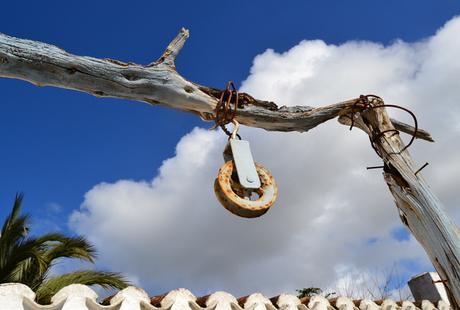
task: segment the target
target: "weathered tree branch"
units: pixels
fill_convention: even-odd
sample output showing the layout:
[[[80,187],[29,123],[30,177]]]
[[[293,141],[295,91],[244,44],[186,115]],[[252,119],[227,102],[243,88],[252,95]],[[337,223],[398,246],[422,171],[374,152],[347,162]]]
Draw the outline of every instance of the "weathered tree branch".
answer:
[[[443,209],[440,203],[421,176],[416,170],[408,151],[403,149],[404,144],[394,129],[410,134],[414,134],[414,127],[389,118],[385,108],[366,108],[358,105],[360,98],[316,108],[304,106],[288,107],[280,107],[272,102],[258,100],[245,93],[239,93],[240,106],[236,119],[244,125],[278,131],[296,131],[303,132],[338,116],[340,122],[349,125],[353,117],[355,126],[360,128],[368,134],[377,153],[384,160],[384,177],[400,211],[402,220],[425,249],[427,253],[441,277],[445,279],[453,306],[457,308],[460,303],[460,234]],[[0,76],[25,80],[40,86],[54,86],[82,91],[101,97],[114,97],[146,102],[152,105],[162,105],[182,111],[195,113],[206,120],[213,120],[215,107],[222,90],[204,86],[188,81],[178,74],[175,68],[174,61],[188,36],[188,31],[183,28],[158,60],[146,66],[109,59],[100,59],[72,55],[54,46],[38,42],[15,38],[0,34]],[[419,129],[415,134],[417,138],[433,141],[429,133]],[[373,107],[382,103],[372,102]]]
[[[188,30],[182,29],[158,60],[146,66],[109,59],[100,59],[72,55],[57,47],[39,42],[15,38],[0,33],[0,76],[25,80],[39,86],[53,86],[83,91],[99,97],[113,97],[145,102],[154,105],[160,105],[200,115],[204,120],[212,120],[216,104],[222,91],[187,81],[175,71],[174,61],[188,37]],[[345,114],[349,114],[357,99],[350,100],[335,104],[316,108],[306,106],[286,107],[278,107],[275,103],[256,99],[246,93],[239,93],[241,107],[236,119],[244,125],[277,131],[307,131],[326,121]],[[403,132],[413,133],[414,127],[395,121],[394,125]],[[421,129],[417,134],[419,138],[432,141],[431,135]]]
[[[162,55],[157,61],[153,62],[146,67],[151,67],[162,63],[169,66],[174,67],[175,67],[174,63],[175,59],[179,53],[185,43],[185,42],[189,36],[189,32],[186,28],[182,28],[179,33],[175,38],[168,46],[165,51]]]

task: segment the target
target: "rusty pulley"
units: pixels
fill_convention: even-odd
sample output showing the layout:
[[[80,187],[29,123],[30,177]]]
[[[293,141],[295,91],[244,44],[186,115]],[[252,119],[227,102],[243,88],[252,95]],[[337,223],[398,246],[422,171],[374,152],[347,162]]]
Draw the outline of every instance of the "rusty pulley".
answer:
[[[234,128],[224,152],[224,157],[225,163],[220,169],[214,184],[214,189],[219,202],[228,210],[234,214],[242,217],[251,218],[258,217],[266,213],[276,200],[278,194],[278,190],[274,179],[270,172],[260,164],[254,163],[250,149],[249,142],[237,138],[238,122],[233,119]]]

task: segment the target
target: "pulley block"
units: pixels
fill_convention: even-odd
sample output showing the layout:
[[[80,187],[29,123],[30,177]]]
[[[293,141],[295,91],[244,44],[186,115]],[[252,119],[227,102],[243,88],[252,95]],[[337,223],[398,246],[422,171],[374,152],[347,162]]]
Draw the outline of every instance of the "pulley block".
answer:
[[[229,211],[238,216],[248,218],[253,218],[258,217],[266,213],[276,200],[278,193],[277,186],[273,177],[269,171],[259,164],[255,163],[257,174],[260,180],[260,187],[253,189],[247,189],[240,184],[236,171],[234,161],[230,160],[225,163],[220,169],[214,184],[214,189],[219,202]]]

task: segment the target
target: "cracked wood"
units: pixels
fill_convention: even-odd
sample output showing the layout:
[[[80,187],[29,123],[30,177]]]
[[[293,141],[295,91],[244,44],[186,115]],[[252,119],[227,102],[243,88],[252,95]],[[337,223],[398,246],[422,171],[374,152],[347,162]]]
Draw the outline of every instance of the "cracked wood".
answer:
[[[182,29],[158,60],[145,66],[111,59],[100,59],[73,55],[57,47],[44,43],[16,38],[0,34],[0,76],[25,80],[39,86],[52,86],[82,91],[100,97],[112,97],[144,102],[154,105],[160,105],[196,114],[207,120],[213,120],[215,107],[222,90],[200,85],[186,80],[176,71],[174,60],[188,37],[188,30]],[[237,120],[242,124],[274,131],[307,131],[326,121],[350,112],[357,99],[353,99],[338,103],[316,108],[307,106],[280,107],[275,103],[256,99],[248,94],[240,93],[240,101],[243,105],[237,116]],[[395,120],[394,125],[403,132],[413,133],[413,127]],[[419,138],[432,141],[431,135],[421,129],[418,133]]]

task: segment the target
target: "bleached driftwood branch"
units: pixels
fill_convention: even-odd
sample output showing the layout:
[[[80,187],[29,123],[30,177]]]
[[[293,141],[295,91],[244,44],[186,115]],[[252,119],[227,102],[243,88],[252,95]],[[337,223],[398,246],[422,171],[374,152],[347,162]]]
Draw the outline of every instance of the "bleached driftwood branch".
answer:
[[[52,86],[82,91],[101,97],[121,98],[144,102],[154,105],[161,105],[187,112],[198,114],[204,119],[211,120],[221,91],[185,80],[175,69],[174,61],[188,36],[188,30],[182,29],[158,60],[146,66],[109,59],[100,59],[72,55],[57,47],[39,42],[15,38],[0,33],[0,76],[25,80],[39,86]],[[278,131],[306,131],[328,120],[350,112],[350,107],[355,103],[355,99],[317,108],[305,106],[287,107],[278,107],[275,103],[255,99],[246,93],[240,93],[240,103],[244,106],[239,111],[237,120],[244,125]],[[410,133],[414,130],[411,126],[395,121],[395,126],[402,131]],[[417,136],[422,139],[431,140],[430,134],[421,130]]]
[[[421,176],[416,170],[408,151],[404,150],[404,144],[394,129],[411,134],[415,131],[414,127],[389,118],[385,108],[366,109],[357,104],[360,98],[316,108],[306,106],[280,107],[272,102],[258,100],[247,94],[239,93],[239,100],[243,106],[238,111],[237,120],[244,125],[277,131],[296,131],[303,132],[338,116],[341,123],[350,124],[350,117],[355,117],[355,125],[365,131],[370,137],[377,152],[384,162],[384,177],[400,211],[402,220],[425,249],[432,262],[447,286],[453,306],[457,308],[460,303],[460,237],[457,229],[445,212],[440,203]],[[178,74],[175,68],[174,61],[188,36],[188,31],[183,28],[159,59],[146,66],[109,59],[100,59],[72,55],[54,46],[34,41],[15,38],[0,34],[0,76],[25,80],[40,86],[52,86],[77,90],[89,93],[96,96],[121,98],[145,102],[153,105],[161,105],[183,111],[197,114],[206,120],[213,120],[214,110],[222,91],[188,81]],[[433,141],[429,133],[420,129],[415,133],[417,138]]]

